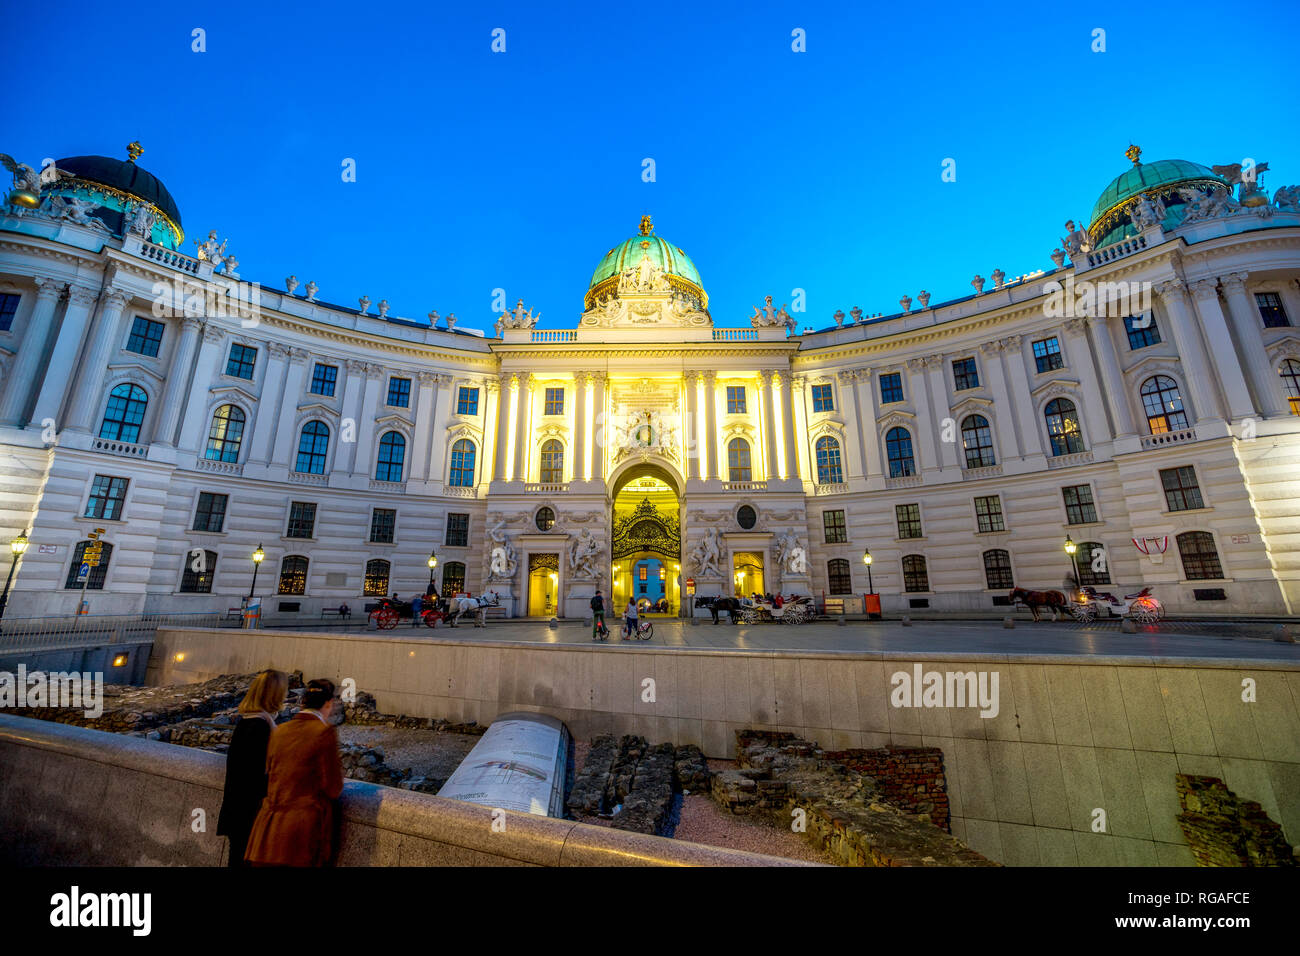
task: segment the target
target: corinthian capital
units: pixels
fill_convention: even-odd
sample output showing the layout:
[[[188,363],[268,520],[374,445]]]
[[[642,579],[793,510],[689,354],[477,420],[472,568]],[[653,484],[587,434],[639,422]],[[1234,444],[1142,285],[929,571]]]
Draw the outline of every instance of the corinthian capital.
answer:
[[[1247,272],[1235,272],[1221,277],[1221,283],[1225,292],[1230,295],[1235,294],[1244,293],[1246,289],[1246,281],[1249,275]]]
[[[368,363],[365,368],[365,372],[367,379],[377,381],[385,377],[388,371],[386,367],[380,364],[374,363]]]
[[[1086,316],[1068,318],[1063,324],[1064,329],[1069,333],[1075,335],[1081,335],[1086,334],[1087,327],[1093,319]]]
[[[225,332],[221,327],[207,321],[203,325],[203,340],[208,343],[219,344],[223,342],[226,336]]]
[[[938,354],[932,354],[924,357],[921,360],[926,370],[938,368],[943,362],[943,356]]]
[[[61,295],[65,287],[64,283],[59,282],[49,277],[37,276],[32,279],[37,290],[37,299],[48,300],[57,300]]]
[[[905,364],[908,369],[913,372],[922,372],[926,366],[925,358],[913,358],[907,360]]]
[[[849,369],[836,371],[836,377],[839,382],[844,385],[851,385],[857,378],[857,370]]]
[[[69,285],[68,290],[70,304],[88,307],[94,304],[98,297],[97,291],[92,288],[78,285]]]
[[[1190,283],[1190,289],[1193,295],[1197,298],[1205,299],[1217,297],[1217,279],[1211,278],[1204,278]]]
[[[979,345],[980,352],[989,356],[996,356],[1004,351],[1005,347],[1001,341],[996,340],[983,343]]]
[[[1164,300],[1169,300],[1187,293],[1187,284],[1180,278],[1174,278],[1159,282],[1155,286],[1156,293]]]
[[[348,359],[345,363],[346,371],[352,375],[361,375],[365,373],[367,367],[365,362],[354,359]]]
[[[132,296],[129,293],[117,288],[113,288],[108,291],[105,299],[105,309],[121,312],[131,300]]]

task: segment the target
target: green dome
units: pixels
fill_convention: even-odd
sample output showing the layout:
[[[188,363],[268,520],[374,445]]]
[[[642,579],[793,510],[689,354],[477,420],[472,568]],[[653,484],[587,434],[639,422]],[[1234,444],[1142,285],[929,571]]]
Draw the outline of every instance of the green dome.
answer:
[[[616,292],[620,276],[623,272],[637,268],[644,257],[668,278],[675,294],[683,295],[694,302],[697,308],[706,308],[707,300],[700,275],[694,264],[681,248],[654,234],[650,217],[642,217],[640,234],[624,240],[606,253],[594,271],[586,296],[586,307],[590,308],[594,302]]]
[[[1105,246],[1137,233],[1128,214],[1130,208],[1141,195],[1159,196],[1166,204],[1167,214],[1163,224],[1166,229],[1173,229],[1181,222],[1184,203],[1178,189],[1196,187],[1205,188],[1228,183],[1205,166],[1184,160],[1162,160],[1149,163],[1139,163],[1140,151],[1131,146],[1128,156],[1135,164],[1107,185],[1095,203],[1089,221],[1088,229],[1097,247]]]

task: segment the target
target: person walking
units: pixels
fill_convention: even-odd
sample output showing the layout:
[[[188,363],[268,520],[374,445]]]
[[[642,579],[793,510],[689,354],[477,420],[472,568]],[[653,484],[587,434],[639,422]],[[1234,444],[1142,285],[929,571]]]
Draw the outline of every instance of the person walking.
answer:
[[[335,696],[335,685],[328,679],[310,680],[302,698],[303,709],[272,733],[267,753],[267,794],[250,834],[245,859],[254,866],[318,867],[328,865],[336,852],[336,803],[344,787],[337,729],[331,720],[340,703]]]
[[[244,856],[249,836],[267,791],[266,759],[269,741],[275,728],[274,716],[282,709],[287,694],[288,678],[282,671],[266,670],[254,679],[238,708],[239,719],[232,734],[227,754],[224,793],[216,830],[216,834],[227,836],[229,841],[228,867],[241,868],[246,866]]]
[[[590,607],[593,613],[593,627],[592,640],[603,639],[609,635],[604,619],[605,609],[601,589],[597,588],[595,593],[590,602]]]
[[[411,603],[412,611],[412,621],[411,626],[415,627],[422,623],[420,617],[423,605],[423,599],[421,595],[417,594],[413,598]]]
[[[630,597],[625,612],[625,619],[623,640],[628,640],[635,635],[638,622],[638,613],[637,604],[635,598]]]

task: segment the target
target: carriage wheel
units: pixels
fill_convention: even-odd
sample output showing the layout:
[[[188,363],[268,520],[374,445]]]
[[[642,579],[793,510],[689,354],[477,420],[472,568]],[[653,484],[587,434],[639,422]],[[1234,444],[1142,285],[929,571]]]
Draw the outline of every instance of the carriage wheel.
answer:
[[[385,607],[378,610],[376,613],[377,626],[381,629],[391,629],[395,628],[398,622],[399,618],[398,612],[389,607]]]
[[[425,625],[431,628],[436,628],[438,624],[442,619],[442,615],[441,611],[431,610],[423,613],[422,617]]]
[[[1130,608],[1130,616],[1136,623],[1144,625],[1155,625],[1159,619],[1159,613],[1150,601],[1144,600],[1136,601]]]
[[[753,624],[757,622],[757,611],[747,608],[741,613],[742,621],[747,624]]]

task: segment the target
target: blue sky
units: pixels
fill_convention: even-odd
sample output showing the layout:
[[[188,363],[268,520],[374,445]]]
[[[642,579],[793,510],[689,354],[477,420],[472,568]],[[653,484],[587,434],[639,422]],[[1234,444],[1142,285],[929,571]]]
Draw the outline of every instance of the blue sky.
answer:
[[[229,240],[245,277],[279,289],[288,274],[319,283],[321,300],[353,307],[361,295],[390,300],[393,314],[422,320],[428,310],[454,311],[464,326],[490,328],[494,288],[543,313],[542,328],[574,328],[595,264],[649,212],[660,234],[688,252],[701,272],[717,325],[743,325],[766,293],[785,303],[804,288],[807,307],[798,324],[824,328],[837,308],[891,313],[902,295],[928,289],[936,302],[969,294],[971,276],[1047,269],[1067,218],[1086,218],[1101,188],[1129,165],[1122,151],[1133,140],[1148,160],[1175,157],[1208,164],[1268,160],[1265,188],[1300,182],[1300,136],[1295,119],[1296,3],[1263,1],[1240,9],[1207,3],[978,6],[784,3],[498,4],[324,4],[106,5],[75,0],[59,5],[59,42],[9,43],[0,73],[6,121],[0,149],[34,165],[42,158],[99,153],[124,158],[128,141],[145,145],[140,164],[164,180],[183,212],[187,250],[212,227]],[[506,53],[491,52],[492,29],[506,30]],[[193,28],[205,29],[207,52],[191,51]],[[356,160],[357,182],[341,180],[343,159]],[[956,160],[956,182],[940,181],[945,158]],[[1106,53],[1091,52],[1095,28],[1105,29]],[[806,53],[790,49],[795,28],[806,31]],[[656,182],[641,181],[646,157],[655,160]]]

